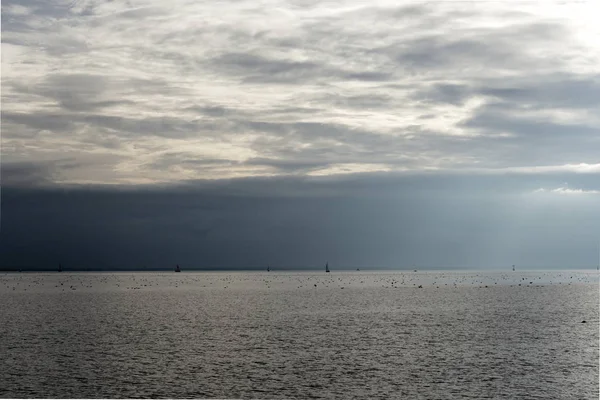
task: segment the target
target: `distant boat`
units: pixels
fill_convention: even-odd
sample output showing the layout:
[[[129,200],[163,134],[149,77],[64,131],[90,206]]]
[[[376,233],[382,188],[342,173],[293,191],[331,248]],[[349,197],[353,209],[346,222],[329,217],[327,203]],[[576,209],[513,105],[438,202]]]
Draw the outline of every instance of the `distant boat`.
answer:
[[[325,270],[326,273],[329,273],[330,271],[328,265],[328,263],[326,263]]]
[[[512,271],[515,271],[515,265],[512,266]]]
[[[60,263],[58,267],[58,272],[62,272],[62,266]]]
[[[270,266],[267,267],[267,272],[270,272]]]
[[[181,272],[181,270],[178,264],[175,269],[175,272]]]
[[[359,267],[358,269],[357,267],[356,271],[360,271]]]
[[[598,261],[597,270],[600,271],[600,243],[599,241],[598,256]]]

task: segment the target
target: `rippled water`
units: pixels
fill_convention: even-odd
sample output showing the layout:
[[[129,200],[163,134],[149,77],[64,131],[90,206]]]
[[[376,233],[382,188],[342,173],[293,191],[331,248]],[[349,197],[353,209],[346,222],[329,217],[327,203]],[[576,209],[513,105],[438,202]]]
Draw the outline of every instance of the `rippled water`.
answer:
[[[512,398],[597,399],[599,386],[599,309],[598,276],[594,273],[571,272],[501,273],[434,272],[422,273],[185,273],[46,273],[0,274],[0,397],[82,397],[305,398],[358,397],[443,399],[452,398]]]

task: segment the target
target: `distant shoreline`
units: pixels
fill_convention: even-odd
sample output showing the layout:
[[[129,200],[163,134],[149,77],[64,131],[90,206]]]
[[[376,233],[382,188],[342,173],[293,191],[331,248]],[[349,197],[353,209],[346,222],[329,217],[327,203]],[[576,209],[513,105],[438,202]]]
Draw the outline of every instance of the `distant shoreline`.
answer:
[[[359,273],[378,272],[404,272],[408,273],[439,272],[486,272],[509,273],[529,272],[538,271],[586,271],[593,272],[597,271],[597,267],[538,267],[518,268],[515,272],[510,268],[492,268],[461,267],[457,268],[441,267],[431,267],[419,269],[409,268],[371,268],[359,267],[359,270],[350,267],[344,268],[333,268],[331,272],[355,272]],[[118,273],[123,272],[134,273],[167,273],[174,272],[174,268],[148,269],[90,268],[63,268],[62,272],[58,272],[57,269],[53,269],[29,267],[0,267],[0,273],[30,273],[34,272],[43,273],[79,273],[83,272],[96,273]],[[281,272],[324,272],[323,268],[282,268],[273,268],[269,271],[264,268],[182,268],[182,272],[253,272],[262,272],[274,274]]]

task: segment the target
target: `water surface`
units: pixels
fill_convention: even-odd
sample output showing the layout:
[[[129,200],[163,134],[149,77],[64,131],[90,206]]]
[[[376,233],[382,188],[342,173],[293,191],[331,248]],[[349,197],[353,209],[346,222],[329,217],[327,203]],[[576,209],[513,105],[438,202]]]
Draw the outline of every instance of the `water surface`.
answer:
[[[325,273],[64,273],[0,274],[0,383],[0,397],[108,398],[139,397],[236,398],[344,398],[351,397],[408,398],[528,398],[597,399],[599,383],[598,346],[599,342],[598,277],[596,273],[563,271],[499,273],[455,272],[335,272]]]

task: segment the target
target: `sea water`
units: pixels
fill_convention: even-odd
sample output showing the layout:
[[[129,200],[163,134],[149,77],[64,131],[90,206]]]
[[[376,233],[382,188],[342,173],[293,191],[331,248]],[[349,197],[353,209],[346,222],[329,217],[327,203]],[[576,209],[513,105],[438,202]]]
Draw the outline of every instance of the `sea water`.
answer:
[[[420,398],[424,399],[483,398],[598,399],[599,391],[599,297],[597,272],[542,271],[530,272],[338,272],[293,272],[207,273],[185,272],[179,273],[0,273],[0,397],[152,398]]]

